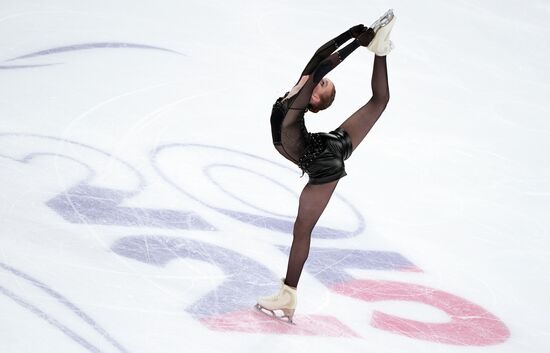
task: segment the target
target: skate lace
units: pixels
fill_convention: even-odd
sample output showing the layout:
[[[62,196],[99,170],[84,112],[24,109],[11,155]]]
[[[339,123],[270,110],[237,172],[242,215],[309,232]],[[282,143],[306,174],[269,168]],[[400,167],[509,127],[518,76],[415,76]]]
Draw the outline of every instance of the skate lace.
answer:
[[[271,296],[269,296],[265,299],[272,301],[278,300],[280,296],[280,294],[275,294]]]
[[[279,300],[282,296],[286,295],[286,293],[282,291],[280,292],[269,297],[267,297],[271,300]]]

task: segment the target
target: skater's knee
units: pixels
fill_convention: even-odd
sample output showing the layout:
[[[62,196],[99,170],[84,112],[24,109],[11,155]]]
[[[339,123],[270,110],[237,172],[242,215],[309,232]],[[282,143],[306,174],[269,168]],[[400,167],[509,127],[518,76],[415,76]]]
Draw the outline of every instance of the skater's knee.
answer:
[[[311,238],[312,231],[311,233],[311,231],[307,229],[305,230],[301,229],[297,229],[295,228],[293,232],[293,236],[294,238],[307,240]]]
[[[303,237],[310,236],[313,229],[315,225],[313,222],[297,218],[294,224],[293,231],[294,235]]]
[[[312,229],[312,227],[306,225],[300,224],[297,221],[294,225],[293,232],[293,236],[296,238],[302,239],[306,239],[311,237]]]

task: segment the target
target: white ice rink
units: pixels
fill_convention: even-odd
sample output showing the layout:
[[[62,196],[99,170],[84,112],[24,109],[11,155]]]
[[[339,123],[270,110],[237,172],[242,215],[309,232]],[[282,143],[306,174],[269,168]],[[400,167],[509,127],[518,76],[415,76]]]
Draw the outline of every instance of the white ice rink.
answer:
[[[546,1],[326,1],[178,0],[139,1],[0,0],[0,353],[84,352],[163,353],[189,352],[436,353],[443,352],[550,353],[550,3]],[[377,124],[346,163],[347,176],[342,178],[312,237],[312,249],[299,286],[295,327],[272,320],[252,310],[257,296],[271,294],[284,274],[298,197],[308,178],[273,149],[269,121],[272,103],[294,85],[306,63],[318,47],[356,23],[370,24],[390,7],[398,17],[392,35],[396,48],[387,56],[391,101]],[[336,101],[328,111],[305,115],[309,131],[331,131],[369,99],[373,54],[361,47],[328,75],[337,85]]]

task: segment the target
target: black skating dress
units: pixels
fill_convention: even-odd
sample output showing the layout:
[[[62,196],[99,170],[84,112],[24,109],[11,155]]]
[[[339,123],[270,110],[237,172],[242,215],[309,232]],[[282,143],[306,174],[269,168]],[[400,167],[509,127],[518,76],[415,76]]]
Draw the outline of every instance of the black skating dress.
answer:
[[[346,175],[344,160],[350,157],[352,150],[351,138],[345,130],[339,128],[327,133],[323,132],[309,133],[305,125],[304,115],[308,110],[309,103],[313,90],[323,77],[345,59],[352,52],[360,46],[356,39],[337,52],[336,49],[353,37],[351,31],[347,31],[328,42],[318,49],[302,73],[309,76],[298,92],[289,97],[289,92],[277,99],[273,106],[270,120],[273,143],[278,152],[299,167],[305,173],[309,175],[309,184],[322,184],[336,180]]]

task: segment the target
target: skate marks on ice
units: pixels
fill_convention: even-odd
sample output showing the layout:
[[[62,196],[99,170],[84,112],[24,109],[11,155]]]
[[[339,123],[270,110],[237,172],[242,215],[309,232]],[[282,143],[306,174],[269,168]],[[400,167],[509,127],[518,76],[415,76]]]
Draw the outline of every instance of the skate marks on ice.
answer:
[[[500,319],[481,307],[467,300],[443,291],[415,284],[392,281],[369,280],[367,279],[335,284],[330,288],[336,293],[368,302],[387,301],[400,301],[418,303],[428,305],[440,310],[449,317],[449,321],[444,323],[432,323],[409,319],[374,310],[371,317],[370,325],[375,328],[400,334],[412,338],[447,344],[465,346],[483,346],[503,343],[509,338],[510,332]]]
[[[358,337],[355,333],[338,319],[333,317],[320,315],[298,316],[299,327],[289,327],[289,324],[266,316],[255,311],[252,306],[258,296],[270,293],[273,289],[275,274],[260,263],[241,254],[222,247],[195,240],[162,236],[133,236],[121,239],[112,245],[112,250],[119,255],[156,266],[166,266],[169,262],[181,259],[190,259],[204,261],[216,266],[224,272],[225,278],[221,284],[185,309],[187,313],[210,329],[220,331],[229,331],[253,333],[281,333],[299,335],[333,336],[342,337]]]
[[[0,160],[5,159],[22,169],[38,164],[37,168],[49,168],[35,175],[55,172],[58,193],[44,202],[67,222],[78,224],[98,224],[105,226],[144,227],[163,229],[205,231],[220,235],[219,244],[223,244],[223,236],[232,229],[218,229],[206,221],[195,211],[153,209],[142,207],[121,207],[120,203],[146,190],[147,185],[142,175],[128,163],[96,148],[76,142],[53,137],[25,134],[1,134],[0,139]],[[362,269],[383,271],[422,272],[419,268],[400,254],[386,251],[371,251],[351,249],[313,248],[305,270],[336,295],[362,300],[367,303],[382,301],[396,301],[418,303],[431,306],[450,317],[445,324],[415,321],[374,310],[370,316],[365,318],[365,329],[373,328],[428,341],[460,345],[484,345],[502,343],[509,335],[507,328],[498,318],[476,305],[449,293],[408,283],[370,280],[352,277],[347,270]],[[269,294],[275,290],[278,277],[263,264],[242,254],[224,247],[186,238],[182,234],[177,238],[153,235],[122,237],[112,245],[112,251],[117,255],[162,268],[172,261],[180,259],[199,260],[213,265],[222,270],[224,277],[221,284],[195,302],[189,303],[185,310],[188,315],[212,330],[258,333],[276,333],[323,336],[358,337],[358,333],[349,328],[343,311],[342,317],[297,315],[296,322],[300,327],[292,330],[287,323],[278,322],[255,311],[252,307],[258,296]],[[255,207],[254,202],[237,196],[215,180],[215,168],[230,168],[250,174],[252,170],[262,170],[265,174],[256,173],[252,176],[274,184],[274,179],[264,176],[291,174],[281,166],[253,155],[215,146],[178,144],[160,146],[151,153],[152,165],[163,181],[191,199],[236,221],[236,227],[240,228],[242,223],[266,230],[280,232],[280,220],[292,224],[292,216],[284,217],[279,213]],[[353,236],[364,229],[363,218],[359,215],[359,227],[350,232],[326,227],[324,238],[339,238]],[[172,165],[187,167],[179,168],[186,178],[179,178],[178,168],[166,169]],[[209,168],[210,179],[197,172]],[[358,213],[349,202],[345,201],[340,204]],[[72,169],[82,170],[80,179],[76,179]],[[274,244],[273,251],[288,251]],[[286,188],[278,177],[279,187]],[[51,162],[46,165],[38,162],[44,160]],[[415,293],[410,297],[399,293]],[[241,176],[236,185],[243,185]],[[67,170],[68,163],[76,166]],[[240,164],[245,164],[248,168],[241,168]]]
[[[506,326],[498,318],[479,306],[459,297],[443,291],[410,283],[390,281],[355,279],[345,271],[353,269],[388,270],[410,272],[422,272],[417,267],[398,253],[344,249],[312,248],[306,271],[315,277],[334,293],[370,303],[382,301],[401,301],[428,305],[446,314],[449,318],[448,322],[442,323],[424,322],[388,314],[377,310],[373,311],[369,325],[374,328],[417,339],[440,343],[464,346],[486,346],[504,342],[510,334]],[[345,319],[326,315],[297,315],[294,319],[296,326],[256,311],[251,305],[258,296],[273,292],[277,276],[260,263],[243,255],[225,248],[194,240],[161,236],[136,236],[121,239],[112,246],[113,251],[122,256],[157,266],[166,266],[169,262],[179,259],[195,259],[213,264],[224,272],[226,278],[222,284],[185,309],[188,313],[212,330],[254,333],[272,333],[315,336],[363,337],[345,324]],[[267,287],[264,294],[257,289]]]
[[[135,43],[113,42],[96,42],[94,43],[83,43],[51,48],[15,57],[4,61],[6,63],[38,57],[69,52],[96,49],[131,49],[154,50],[166,52],[178,55],[186,55],[170,49],[148,45]],[[35,68],[55,65],[64,64],[62,63],[47,63],[45,64],[26,64],[4,65],[0,65],[0,70]]]
[[[65,191],[47,201],[46,205],[56,212],[67,221],[71,223],[150,227],[172,229],[192,229],[208,231],[212,231],[216,229],[194,212],[159,209],[128,207],[119,206],[125,201],[142,192],[147,186],[143,177],[136,169],[126,162],[94,147],[74,141],[48,136],[29,134],[0,134],[1,157],[25,164],[29,164],[38,159],[47,159],[55,167],[60,160],[70,161],[85,169],[87,175],[81,180],[77,182],[66,180],[63,174],[56,171],[56,176],[60,184],[69,186]],[[94,186],[99,183],[105,186]]]
[[[441,323],[414,320],[373,309],[370,319],[369,325],[374,328],[417,339],[446,344],[465,346],[482,346],[498,344],[507,340],[510,335],[508,328],[500,319],[480,306],[460,297],[444,291],[411,283],[392,281],[355,278],[350,274],[350,270],[367,270],[413,272],[424,272],[399,253],[383,251],[367,251],[363,250],[319,248],[312,247],[305,269],[334,293],[369,303],[388,301],[394,301],[427,305],[449,317],[447,322]],[[286,253],[291,250],[287,247],[279,248]]]
[[[1,157],[25,164],[45,158],[55,167],[62,160],[70,161],[85,169],[87,175],[80,181],[65,180],[63,173],[55,171],[59,184],[66,185],[66,190],[47,201],[46,205],[56,212],[67,221],[73,223],[130,226],[140,226],[170,229],[182,229],[208,231],[217,231],[216,227],[206,221],[194,211],[129,207],[119,205],[144,191],[147,185],[142,175],[128,163],[99,149],[79,142],[48,136],[32,134],[4,133],[0,135]],[[179,144],[161,146],[153,150],[151,157],[153,166],[160,176],[162,180],[186,196],[220,213],[240,222],[266,229],[292,234],[293,216],[269,215],[269,211],[246,202],[220,185],[210,173],[212,168],[231,168],[250,173],[243,166],[219,162],[229,160],[235,163],[251,163],[288,173],[289,169],[278,164],[254,155],[216,146]],[[356,229],[350,231],[323,226],[316,227],[313,236],[320,238],[341,238],[352,237],[364,231],[365,227],[364,219],[353,205],[341,196],[336,195],[342,205],[348,209],[348,213],[356,216]],[[172,171],[161,164],[163,156],[159,153],[171,151],[177,153],[183,164],[190,167],[182,169],[186,174],[186,178],[170,179]],[[280,188],[287,187],[264,174],[256,173],[255,177],[259,177]],[[193,159],[187,153],[197,156],[211,164],[195,166]],[[232,205],[232,209],[218,206],[215,202]],[[199,172],[204,172],[207,178],[194,176]],[[197,184],[197,179],[211,181]],[[196,194],[197,186],[201,194]],[[213,155],[216,160],[211,161]]]
[[[288,317],[283,317],[280,310],[275,310],[273,313],[267,312],[257,304],[254,306],[255,312],[250,312],[234,313],[222,322],[217,319],[212,323],[214,327],[225,328],[225,326],[232,328],[232,330],[243,332],[255,332],[262,333],[267,332],[271,333],[310,336],[339,337],[351,337],[360,338],[362,337],[335,317],[327,315],[298,314],[293,317],[293,321],[289,321]],[[233,323],[236,319],[240,322],[254,323],[253,331],[248,325],[241,327]],[[298,317],[298,322],[295,321]]]
[[[150,155],[151,163],[159,176],[167,183],[187,197],[215,211],[238,221],[254,226],[292,235],[295,214],[288,214],[288,207],[266,209],[266,205],[286,205],[286,203],[266,200],[274,197],[273,191],[260,199],[246,200],[243,195],[249,196],[254,193],[249,190],[237,190],[233,192],[223,185],[247,187],[259,184],[269,189],[282,190],[281,194],[288,194],[297,200],[298,196],[285,183],[295,182],[299,174],[291,168],[256,155],[224,147],[200,144],[167,144],[155,148]],[[345,198],[335,193],[334,198],[338,201],[333,201],[351,217],[355,218],[355,229],[348,230],[329,227],[319,224],[313,229],[312,237],[325,239],[348,238],[356,236],[365,231],[365,220],[359,211]],[[250,179],[255,183],[242,183],[243,178]],[[216,178],[223,172],[223,182]],[[265,188],[257,193],[261,196],[265,193]],[[182,171],[179,165],[190,166]],[[230,179],[235,174],[235,183]]]
[[[100,352],[105,350],[105,340],[108,346],[116,349],[117,351],[125,353],[130,352],[116,340],[98,323],[81,309],[57,291],[44,283],[19,270],[0,262],[0,272],[1,272],[17,279],[16,283],[12,280],[8,281],[10,289],[0,284],[0,293],[11,300],[16,303],[22,308],[31,313],[37,318],[46,322],[52,327],[58,330],[74,342],[86,350],[92,352]],[[45,295],[54,300],[47,305],[34,304],[36,297],[40,298]],[[66,322],[73,322],[72,318],[76,318],[82,325],[71,325]],[[93,337],[96,345],[84,337]],[[17,284],[15,287],[13,283]]]

